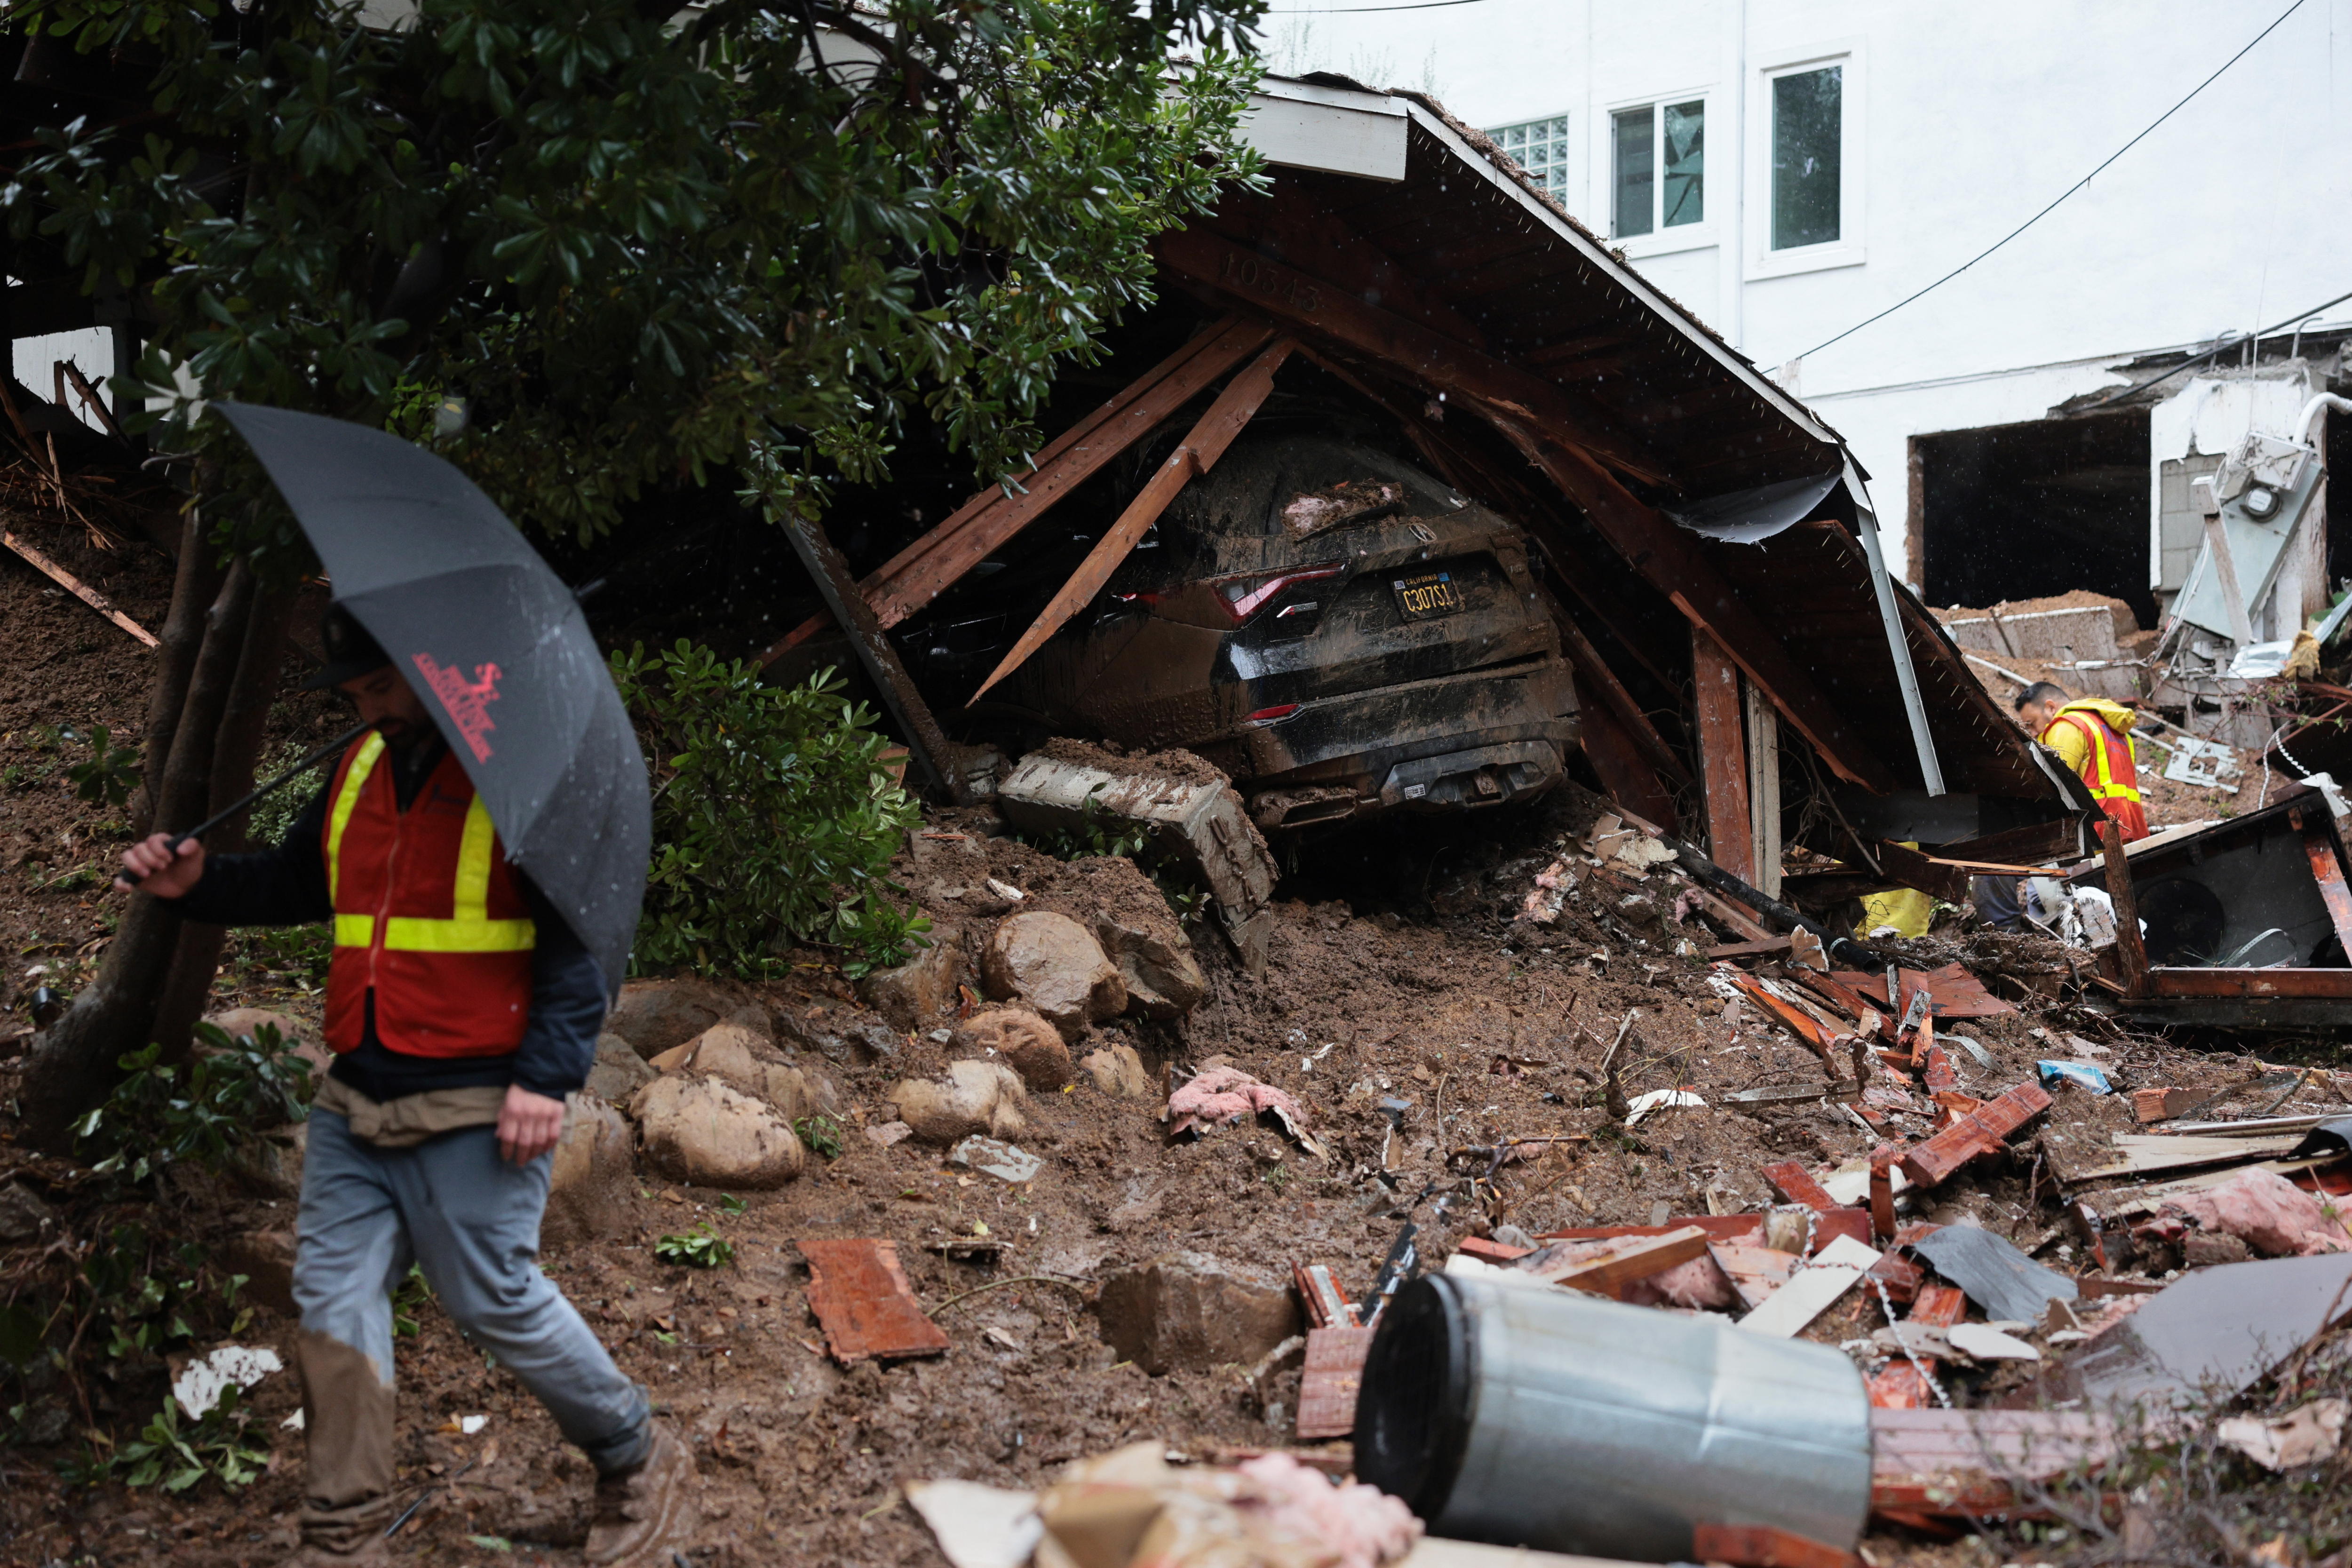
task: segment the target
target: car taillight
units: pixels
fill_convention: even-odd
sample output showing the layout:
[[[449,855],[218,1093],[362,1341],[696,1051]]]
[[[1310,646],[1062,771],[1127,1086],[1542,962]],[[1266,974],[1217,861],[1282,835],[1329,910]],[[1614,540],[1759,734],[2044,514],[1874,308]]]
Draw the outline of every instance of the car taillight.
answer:
[[[1262,576],[1236,578],[1218,584],[1218,597],[1236,625],[1244,624],[1260,609],[1285,590],[1300,583],[1336,577],[1345,569],[1340,565],[1331,565]]]
[[[1260,710],[1247,716],[1244,722],[1272,723],[1286,718],[1299,710],[1301,703],[1290,703],[1273,706]]]

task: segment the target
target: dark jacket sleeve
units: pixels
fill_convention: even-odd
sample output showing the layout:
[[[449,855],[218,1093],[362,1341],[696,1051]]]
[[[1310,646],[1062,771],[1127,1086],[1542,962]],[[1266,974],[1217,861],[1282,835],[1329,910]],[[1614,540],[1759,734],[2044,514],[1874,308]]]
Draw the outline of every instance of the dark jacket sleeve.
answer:
[[[252,852],[207,856],[204,874],[194,888],[179,900],[164,901],[192,921],[227,926],[299,924],[328,920],[332,913],[322,846],[322,831],[328,807],[326,787],[321,786],[299,816],[279,847]]]
[[[516,882],[530,908],[537,930],[532,959],[532,994],[526,1030],[513,1058],[513,1081],[533,1092],[558,1099],[583,1087],[594,1060],[595,1044],[606,1006],[606,994],[597,964],[567,923],[528,879],[517,871]]]

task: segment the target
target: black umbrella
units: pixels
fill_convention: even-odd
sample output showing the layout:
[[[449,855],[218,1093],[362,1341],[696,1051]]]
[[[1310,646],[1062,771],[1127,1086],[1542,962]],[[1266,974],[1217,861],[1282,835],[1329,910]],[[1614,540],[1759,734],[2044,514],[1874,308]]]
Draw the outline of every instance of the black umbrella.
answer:
[[[219,401],[215,404],[258,457],[322,560],[339,602],[376,638],[420,696],[483,800],[510,858],[527,873],[600,963],[609,994],[617,994],[639,915],[650,849],[650,806],[645,762],[616,689],[572,594],[483,491],[443,458],[383,431],[310,414]]]

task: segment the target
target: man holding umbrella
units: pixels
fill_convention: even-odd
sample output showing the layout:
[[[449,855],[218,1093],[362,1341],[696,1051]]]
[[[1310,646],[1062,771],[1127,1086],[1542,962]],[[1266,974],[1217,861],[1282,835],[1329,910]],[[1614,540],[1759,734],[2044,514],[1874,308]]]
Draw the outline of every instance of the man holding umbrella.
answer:
[[[297,1568],[384,1562],[395,1479],[392,1294],[415,1264],[459,1329],[530,1389],[599,1472],[589,1563],[656,1562],[693,1526],[693,1458],[537,1263],[539,1233],[567,1094],[583,1087],[641,898],[646,836],[644,766],[599,656],[568,593],[481,492],[438,458],[382,433],[301,414],[222,405],[289,500],[332,575],[339,597],[321,626],[328,662],[308,685],[341,689],[366,725],[277,849],[208,858],[192,836],[155,835],[124,853],[126,877],[198,922],[234,925],[332,921],[325,1032],[335,1062],[316,1093],[307,1142],[294,1278],[308,1461]]]

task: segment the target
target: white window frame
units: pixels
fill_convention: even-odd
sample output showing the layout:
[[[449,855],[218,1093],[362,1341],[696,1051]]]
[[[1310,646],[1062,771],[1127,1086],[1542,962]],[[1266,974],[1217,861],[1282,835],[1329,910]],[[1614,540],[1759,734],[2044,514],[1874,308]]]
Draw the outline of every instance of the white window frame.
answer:
[[[1762,54],[1750,86],[1744,176],[1748,237],[1747,278],[1751,280],[1862,265],[1866,261],[1865,185],[1867,69],[1864,41],[1851,38]],[[1774,80],[1829,66],[1841,66],[1841,127],[1840,239],[1832,242],[1778,250],[1771,247],[1772,97]]]
[[[1481,132],[1501,151],[1510,156],[1522,173],[1539,189],[1557,199],[1564,209],[1573,211],[1575,193],[1572,188],[1573,123],[1576,117],[1573,110],[1564,109],[1556,112],[1521,117]],[[1561,190],[1552,191],[1538,173],[1528,168],[1503,147],[1499,132],[1506,131],[1558,121],[1563,125],[1559,160],[1550,166],[1561,171]]]
[[[1609,234],[1607,243],[1634,260],[1707,247],[1717,244],[1725,195],[1722,166],[1716,159],[1719,95],[1710,88],[1653,91],[1598,105],[1589,136],[1595,227]],[[1644,235],[1621,237],[1613,234],[1615,178],[1615,115],[1644,107],[1652,109],[1655,154],[1653,183],[1654,214],[1661,218],[1664,172],[1662,119],[1658,108],[1699,101],[1710,135],[1709,158],[1703,188],[1706,215],[1700,222],[1667,229],[1660,226]]]

